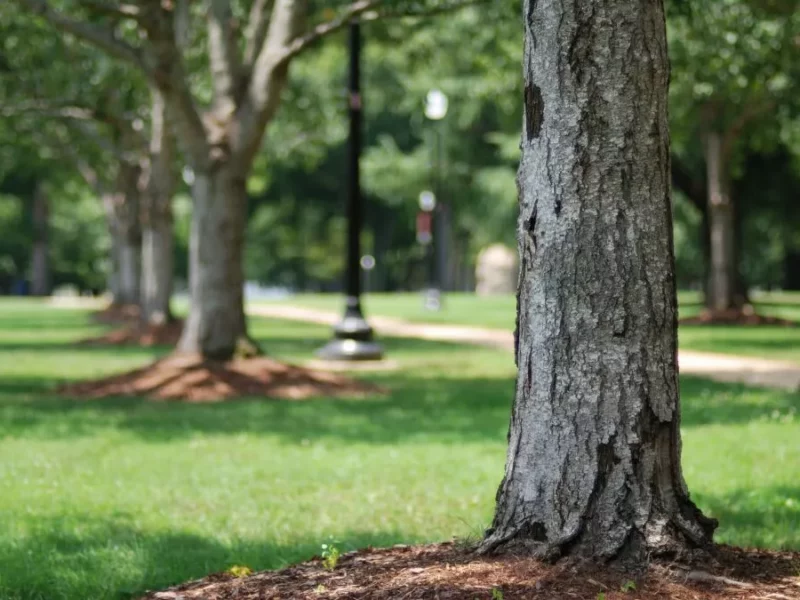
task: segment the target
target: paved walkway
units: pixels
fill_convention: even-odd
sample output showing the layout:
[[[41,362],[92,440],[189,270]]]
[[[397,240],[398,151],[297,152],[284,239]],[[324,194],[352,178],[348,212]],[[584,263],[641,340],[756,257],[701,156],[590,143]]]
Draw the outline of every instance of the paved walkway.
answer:
[[[680,350],[679,355],[679,365],[681,373],[705,377],[716,381],[777,388],[795,391],[800,389],[800,365],[789,362],[758,358]],[[509,331],[465,326],[415,323],[388,317],[370,316],[369,321],[379,334],[400,337],[465,343],[504,349],[512,351],[514,346],[513,333]],[[281,304],[250,304],[246,311],[253,315],[329,325],[334,324],[341,316],[337,313]]]

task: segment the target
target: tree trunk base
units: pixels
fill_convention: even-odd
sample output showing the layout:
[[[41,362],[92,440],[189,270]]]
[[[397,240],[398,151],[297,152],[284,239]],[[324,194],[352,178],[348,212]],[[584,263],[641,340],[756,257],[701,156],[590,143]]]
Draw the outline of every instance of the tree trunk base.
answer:
[[[99,311],[94,312],[91,316],[92,320],[98,323],[111,325],[130,324],[139,320],[141,311],[139,305],[134,303],[126,303],[113,301],[107,307]]]
[[[477,550],[479,554],[494,555],[519,555],[530,556],[547,561],[555,561],[566,556],[605,560],[619,564],[635,566],[645,564],[650,557],[690,560],[713,549],[713,533],[718,524],[717,520],[704,516],[692,502],[687,500],[679,514],[669,517],[663,514],[651,515],[648,521],[641,526],[633,527],[621,536],[619,530],[600,531],[591,530],[581,525],[573,535],[551,540],[546,539],[546,532],[541,524],[525,522],[498,528],[490,528]]]
[[[698,315],[691,317],[681,318],[679,322],[682,325],[744,325],[749,326],[772,325],[791,327],[798,326],[797,322],[777,317],[767,316],[758,314],[752,305],[746,304],[741,307],[719,310],[705,309]]]

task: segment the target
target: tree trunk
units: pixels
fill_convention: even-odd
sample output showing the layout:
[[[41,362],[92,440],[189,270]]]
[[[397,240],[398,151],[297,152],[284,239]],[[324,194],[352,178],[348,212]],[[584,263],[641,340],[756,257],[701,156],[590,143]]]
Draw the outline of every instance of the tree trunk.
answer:
[[[166,105],[160,92],[152,90],[151,117],[152,126],[147,181],[142,201],[141,219],[142,223],[142,274],[141,285],[142,307],[141,316],[143,323],[150,325],[161,325],[172,320],[170,302],[173,290],[173,248],[174,240],[172,208],[172,197],[174,190],[174,174],[173,170],[174,142],[167,126]]]
[[[178,348],[182,352],[200,354],[209,359],[226,360],[238,354],[254,354],[259,350],[248,337],[243,301],[243,266],[242,261],[246,205],[245,179],[235,167],[229,163],[217,165],[214,170],[196,173],[193,188],[193,206],[189,254],[190,310]]]
[[[708,190],[708,212],[710,236],[710,244],[709,283],[707,287],[706,308],[712,312],[721,312],[737,308],[736,294],[735,232],[734,207],[731,201],[725,166],[722,162],[721,136],[715,132],[710,132],[706,140],[706,155]]]
[[[676,298],[670,198],[670,162],[667,114],[668,62],[662,1],[581,2],[525,0],[525,120],[519,176],[520,198],[519,239],[521,266],[517,319],[517,383],[505,476],[498,492],[495,519],[482,546],[483,551],[521,551],[548,558],[569,554],[638,562],[651,553],[680,551],[709,543],[715,525],[692,504],[681,471],[676,336]]]
[[[32,216],[33,224],[33,239],[31,263],[31,295],[36,296],[47,296],[50,292],[49,245],[49,213],[48,198],[41,184],[36,186],[33,196]]]
[[[142,310],[141,314],[143,322],[149,325],[162,325],[172,320],[170,302],[173,290],[173,225],[171,212],[167,206],[166,213],[151,213],[149,219],[143,223],[142,236],[142,279],[141,284]]]
[[[141,242],[139,180],[141,173],[138,165],[127,163],[121,163],[118,171],[116,192],[104,195],[103,200],[111,236],[114,240],[112,248],[116,247],[116,282],[119,289],[112,302],[117,305],[139,305],[140,298]]]

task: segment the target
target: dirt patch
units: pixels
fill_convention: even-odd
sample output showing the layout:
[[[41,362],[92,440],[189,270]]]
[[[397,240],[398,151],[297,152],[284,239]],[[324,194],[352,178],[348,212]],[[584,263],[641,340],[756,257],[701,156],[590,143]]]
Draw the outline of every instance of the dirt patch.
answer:
[[[335,569],[326,571],[319,558],[278,571],[261,573],[238,578],[228,573],[217,574],[160,592],[150,593],[141,600],[323,600],[328,599],[345,600],[526,600],[595,599],[616,600],[742,600],[749,599],[795,600],[800,598],[800,553],[749,550],[719,546],[713,558],[698,559],[694,564],[652,563],[643,573],[631,574],[605,566],[566,560],[551,564],[524,557],[479,557],[454,543],[413,547],[399,546],[381,550],[369,549],[343,555]]]
[[[113,346],[133,346],[146,347],[163,345],[168,346],[175,346],[179,341],[183,326],[183,320],[176,320],[164,325],[143,325],[138,323],[131,325],[125,325],[99,336],[87,338],[79,341],[77,345],[94,347]]]
[[[109,304],[106,308],[92,313],[90,318],[96,323],[109,325],[130,324],[138,321],[140,316],[140,309],[138,305],[122,304]]]
[[[788,327],[795,327],[799,324],[793,321],[776,317],[762,315],[756,312],[752,306],[748,305],[740,309],[733,309],[722,311],[715,311],[705,310],[696,316],[683,318],[679,320],[679,324],[694,325],[738,325],[753,326],[774,325]]]
[[[158,400],[177,400],[191,402],[216,402],[234,398],[250,396],[297,400],[319,397],[357,397],[384,392],[379,387],[334,373],[318,371],[283,363],[267,357],[237,359],[226,363],[206,360],[193,355],[170,355],[143,368],[101,379],[62,386],[57,393],[78,398],[94,399],[115,396],[135,396]]]

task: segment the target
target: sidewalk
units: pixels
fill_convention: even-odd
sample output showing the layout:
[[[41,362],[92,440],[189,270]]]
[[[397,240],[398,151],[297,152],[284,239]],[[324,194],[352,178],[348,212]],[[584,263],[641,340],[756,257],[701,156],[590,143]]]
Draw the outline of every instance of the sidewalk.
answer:
[[[777,388],[793,391],[800,389],[800,365],[788,362],[753,357],[737,356],[681,350],[679,354],[680,373],[705,377],[720,382]],[[388,317],[370,316],[370,323],[380,335],[472,344],[498,348],[513,351],[514,345],[513,333],[509,331],[463,326],[415,323]],[[247,306],[247,313],[258,316],[332,325],[340,318],[339,314],[318,310],[279,304],[260,304]]]

